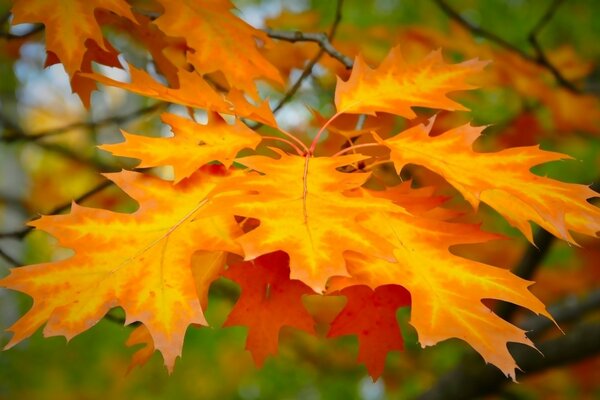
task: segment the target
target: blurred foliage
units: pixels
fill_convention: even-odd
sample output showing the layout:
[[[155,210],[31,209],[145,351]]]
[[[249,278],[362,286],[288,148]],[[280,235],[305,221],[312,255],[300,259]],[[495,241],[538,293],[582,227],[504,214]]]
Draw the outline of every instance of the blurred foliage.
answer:
[[[171,376],[167,374],[157,353],[147,365],[127,373],[133,349],[122,346],[132,329],[106,319],[66,344],[63,338],[43,339],[40,333],[0,356],[0,398],[15,399],[288,399],[413,399],[433,385],[439,377],[456,366],[470,350],[463,342],[449,341],[432,348],[421,349],[409,321],[409,309],[397,313],[405,336],[406,351],[389,355],[386,369],[380,381],[372,382],[363,366],[354,364],[358,347],[354,336],[335,340],[313,337],[290,330],[283,333],[278,357],[268,359],[263,369],[256,369],[244,347],[244,328],[218,328],[232,306],[237,288],[222,280],[212,287],[207,318],[215,328],[189,329],[182,357]],[[69,90],[67,78],[60,66],[43,69],[44,51],[40,36],[31,41],[0,39],[0,110],[5,139],[17,133],[12,125],[21,126],[28,136],[77,123],[84,123],[67,133],[41,139],[4,140],[0,145],[0,226],[5,233],[20,229],[30,217],[56,209],[101,183],[97,171],[114,171],[129,165],[93,148],[95,144],[119,141],[118,128],[155,135],[163,134],[154,111],[126,121],[117,120],[85,127],[85,123],[134,112],[148,106],[145,100],[112,88],[94,94],[91,116]],[[480,145],[485,150],[540,143],[542,148],[570,154],[575,160],[556,162],[534,171],[563,180],[589,184],[598,180],[600,169],[600,124],[568,123],[554,117],[570,102],[557,104],[552,97],[560,88],[545,76],[542,80],[548,88],[544,95],[526,95],[528,85],[534,88],[535,72],[523,75],[525,85],[520,88],[505,79],[484,77],[483,88],[460,99],[473,111],[458,118],[491,125]],[[521,65],[513,65],[497,45],[457,26],[433,1],[401,0],[345,0],[343,17],[333,44],[351,57],[359,51],[374,65],[398,42],[411,56],[442,47],[447,60],[499,55],[487,69],[488,73],[504,69],[517,75],[525,72]],[[572,0],[564,2],[538,36],[542,48],[568,72],[564,73],[591,97],[600,95],[600,1]],[[586,240],[580,249],[556,242],[535,277],[534,291],[546,304],[599,287],[600,275],[597,265],[600,255],[598,241]],[[492,32],[531,56],[535,52],[527,38],[552,1],[516,0],[454,0],[449,2],[467,22]],[[507,385],[497,398],[540,399],[600,399],[600,358],[596,356],[576,365],[522,378],[522,385]],[[333,20],[335,1],[236,0],[239,15],[256,24],[306,31],[326,31]],[[331,112],[333,76],[324,72],[329,68],[342,75],[348,72],[326,55],[316,70],[316,79],[309,79],[278,117],[293,129],[311,132],[307,105],[325,115]],[[526,247],[526,241],[491,209],[482,206],[477,218],[486,229],[512,236],[519,244],[492,243],[477,250],[461,249],[465,254],[500,266],[516,265]],[[0,246],[11,256],[28,264],[67,256],[70,252],[56,249],[54,240],[37,231],[21,241],[11,238],[0,238]],[[30,307],[31,301],[18,293],[0,291],[0,327],[5,328]],[[86,205],[125,211],[136,207],[119,191],[111,187],[86,200]],[[298,43],[288,54],[290,78],[297,77],[306,60],[317,52],[316,45]],[[600,110],[597,100],[564,111],[579,122]],[[115,45],[142,63],[145,57],[121,35],[114,34]],[[8,30],[7,1],[0,2],[1,29]],[[415,170],[415,178],[425,184],[436,176]],[[266,85],[262,91],[278,99],[282,95]],[[454,123],[441,114],[437,117],[441,125]],[[0,266],[2,276],[10,265],[2,260]],[[1,342],[6,343],[9,334],[1,334]],[[13,27],[11,32],[18,34],[22,27]]]

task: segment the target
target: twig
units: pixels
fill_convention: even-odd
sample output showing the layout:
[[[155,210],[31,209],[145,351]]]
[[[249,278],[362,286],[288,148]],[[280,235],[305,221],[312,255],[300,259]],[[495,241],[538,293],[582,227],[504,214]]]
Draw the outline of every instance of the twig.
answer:
[[[269,37],[294,43],[301,41],[318,43],[321,49],[332,57],[341,62],[347,69],[351,69],[353,65],[353,61],[347,56],[338,51],[331,43],[327,34],[323,33],[306,33],[299,31],[282,31],[270,29],[266,29],[266,32]]]
[[[311,75],[314,67],[326,52],[324,47],[320,47],[318,52],[309,62],[305,67],[302,73],[291,88],[286,93],[273,110],[275,114],[288,102],[289,102],[299,89],[306,78]],[[336,10],[334,20],[327,36],[328,43],[331,43],[334,37],[342,17],[342,12],[343,0],[338,0],[336,4]],[[351,61],[350,68],[353,66]],[[347,67],[347,63],[343,65]]]
[[[18,261],[3,250],[0,247],[0,257],[2,258],[10,264],[15,267],[22,265],[22,263]]]
[[[78,197],[74,201],[75,203],[79,203],[84,201],[108,187],[113,185],[113,182],[106,180]],[[0,238],[11,238],[22,239],[30,232],[35,228],[28,226],[20,230],[11,232],[0,233]],[[61,213],[67,210],[71,207],[72,202],[71,201],[57,207],[50,211],[47,215],[52,215]]]
[[[98,128],[109,125],[125,123],[129,121],[153,112],[160,110],[166,106],[166,103],[159,102],[153,105],[139,109],[127,114],[111,116],[97,121],[87,122],[78,122],[62,127],[49,129],[35,134],[28,134],[11,122],[7,121],[6,117],[2,118],[3,123],[8,123],[8,130],[14,133],[8,136],[3,136],[0,140],[9,143],[17,141],[35,141],[65,133],[77,129],[85,128],[90,129]]]
[[[519,366],[525,373],[530,374],[569,363],[600,353],[600,323],[576,326],[564,336],[538,344],[538,348],[542,354],[526,346],[511,347],[511,351]],[[509,381],[496,367],[489,365],[484,366],[480,357],[473,355],[464,359],[460,365],[439,379],[437,383],[418,399],[424,400],[443,399],[468,399],[495,392]],[[600,288],[580,298],[569,298],[565,301],[549,308],[557,323],[565,323],[577,320],[588,313],[600,309]],[[531,317],[519,325],[526,330],[535,329],[528,334],[532,338],[538,337],[548,329],[555,325],[546,318],[542,317]]]
[[[535,56],[530,55],[497,35],[478,26],[471,23],[464,18],[454,9],[447,4],[445,0],[433,0],[442,11],[462,26],[471,32],[487,39],[505,49],[518,55],[525,60],[535,64],[544,68],[550,72],[561,86],[574,93],[580,93],[581,91],[565,78],[551,62],[547,58],[537,39],[537,35],[540,31],[550,20],[563,0],[555,0],[541,18],[528,36],[529,40],[533,47],[535,52]]]
[[[530,280],[548,252],[554,240],[554,236],[545,230],[540,228],[534,236],[534,241],[535,245],[530,244],[526,250],[518,263],[512,270],[514,274],[524,279]],[[511,303],[500,303],[494,312],[505,320],[511,320],[518,307]]]

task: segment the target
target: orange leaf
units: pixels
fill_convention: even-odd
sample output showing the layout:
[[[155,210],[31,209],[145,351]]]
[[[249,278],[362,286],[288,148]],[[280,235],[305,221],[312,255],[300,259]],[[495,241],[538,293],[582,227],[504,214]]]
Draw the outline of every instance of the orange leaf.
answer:
[[[600,230],[600,209],[587,202],[586,199],[599,195],[586,186],[562,182],[530,173],[532,166],[569,157],[559,153],[543,151],[536,147],[517,147],[491,153],[480,153],[473,151],[472,145],[484,129],[467,125],[456,128],[434,137],[429,136],[430,126],[418,125],[382,142],[392,150],[390,156],[398,172],[408,163],[421,165],[442,176],[451,184],[458,189],[475,209],[481,200],[493,207],[532,241],[532,233],[529,221],[533,221],[558,237],[574,243],[569,230],[593,236]]]
[[[220,161],[225,167],[229,168],[240,150],[247,148],[255,148],[261,140],[260,136],[237,119],[233,125],[228,124],[217,114],[211,115],[207,124],[202,125],[188,119],[172,114],[164,113],[161,117],[162,121],[170,125],[175,135],[167,138],[151,138],[122,132],[126,141],[122,143],[100,146],[100,148],[119,156],[136,158],[142,160],[138,167],[148,167],[173,165],[175,174],[175,183],[191,175],[202,166],[212,161]]]
[[[327,335],[329,337],[336,337],[344,335],[357,335],[359,339],[359,349],[358,360],[366,365],[370,375],[375,380],[380,376],[384,368],[387,352],[394,350],[403,350],[403,340],[396,317],[396,311],[400,306],[410,306],[410,293],[400,286],[394,285],[386,285],[378,287],[373,290],[367,286],[359,285],[345,288],[339,293],[347,298],[347,304],[333,322]]]
[[[478,226],[444,222],[422,218],[403,213],[390,214],[374,214],[364,223],[368,227],[379,230],[380,234],[394,243],[396,262],[392,263],[362,254],[352,253],[348,256],[348,270],[353,278],[333,278],[330,290],[334,291],[355,284],[366,284],[373,288],[388,284],[400,285],[408,290],[411,296],[411,323],[417,331],[422,346],[429,346],[450,338],[460,338],[470,344],[486,361],[495,365],[507,375],[514,378],[516,365],[506,346],[509,341],[533,346],[524,331],[497,316],[482,303],[481,299],[496,299],[516,304],[527,308],[538,314],[550,317],[543,304],[526,289],[533,283],[516,276],[506,270],[466,259],[452,254],[449,250],[452,245],[483,242],[498,237],[480,231]]]
[[[313,319],[304,307],[301,299],[303,295],[313,294],[312,290],[300,281],[289,279],[289,258],[284,252],[276,252],[259,257],[255,260],[238,264],[230,267],[223,275],[239,284],[242,289],[241,295],[234,308],[223,326],[231,326],[242,325],[248,327],[248,335],[246,345],[246,349],[250,351],[256,364],[261,366],[268,355],[273,355],[277,353],[280,329],[284,326],[290,326],[314,334]]]
[[[134,17],[127,2],[123,0],[64,0],[58,1],[36,0],[15,0],[12,10],[13,16],[12,24],[29,23],[41,23],[45,25],[46,37],[46,48],[49,53],[54,53],[63,64],[71,79],[80,70],[86,51],[85,43],[89,39],[95,42],[102,50],[107,51],[101,29],[95,17],[96,10],[103,9],[135,21]]]
[[[466,108],[447,97],[448,92],[471,89],[475,87],[464,82],[465,78],[482,69],[487,63],[476,59],[453,65],[444,63],[440,51],[433,52],[419,63],[410,66],[403,58],[399,47],[394,47],[377,69],[372,69],[366,65],[360,56],[357,57],[350,78],[345,82],[338,78],[335,96],[336,109],[338,113],[344,113],[373,114],[377,112],[385,112],[412,119],[417,116],[411,108],[416,107],[423,107],[447,110],[467,110]]]
[[[257,107],[250,104],[239,92],[231,90],[229,98],[216,92],[199,74],[180,69],[178,74],[179,88],[171,88],[163,85],[156,81],[146,72],[131,65],[127,65],[131,75],[131,83],[117,81],[97,73],[81,73],[80,76],[91,78],[106,85],[121,88],[143,96],[195,108],[201,108],[216,112],[246,117],[271,126],[277,126],[272,113],[266,100]]]
[[[191,267],[192,256],[197,250],[240,252],[233,238],[241,233],[233,218],[216,217],[200,218],[197,213],[206,203],[205,197],[215,186],[219,178],[201,172],[175,186],[157,178],[131,172],[124,172],[106,175],[141,205],[134,214],[125,214],[73,205],[70,214],[43,217],[31,224],[57,237],[62,246],[76,250],[73,257],[60,261],[12,269],[10,275],[0,280],[1,286],[21,291],[33,297],[34,303],[30,311],[9,329],[15,333],[7,347],[11,347],[32,334],[47,320],[44,334],[48,336],[63,335],[68,339],[88,329],[101,319],[110,308],[121,306],[126,312],[127,322],[140,321],[148,328],[156,348],[161,351],[167,367],[171,370],[176,359],[180,354],[185,332],[190,323],[206,324],[199,298],[204,298],[205,293],[197,293],[197,287]]]
[[[282,80],[276,68],[258,51],[255,38],[264,43],[268,43],[269,39],[265,33],[255,29],[228,11],[233,8],[229,0],[191,0],[181,1],[157,0],[165,9],[165,13],[155,20],[155,24],[168,36],[185,38],[190,49],[187,55],[187,59],[199,73],[203,74],[221,71],[225,76],[230,86],[251,94],[256,100],[258,96],[254,83],[254,79],[265,78],[282,84]]]
[[[342,192],[361,186],[369,174],[338,172],[337,168],[367,158],[361,155],[351,155],[335,157],[309,157],[291,156],[279,151],[281,157],[277,159],[261,156],[241,157],[238,162],[265,175],[251,174],[230,180],[227,184],[233,193],[223,193],[216,198],[214,206],[207,208],[208,213],[227,212],[260,220],[260,226],[238,238],[247,260],[279,250],[285,251],[290,257],[291,278],[300,280],[318,292],[322,291],[329,277],[336,275],[347,275],[343,253],[350,250],[391,257],[391,250],[388,244],[371,231],[364,229],[357,220],[360,215],[381,210],[397,209],[392,203],[384,199],[368,198],[356,198],[345,196]],[[226,191],[223,186],[218,191]]]

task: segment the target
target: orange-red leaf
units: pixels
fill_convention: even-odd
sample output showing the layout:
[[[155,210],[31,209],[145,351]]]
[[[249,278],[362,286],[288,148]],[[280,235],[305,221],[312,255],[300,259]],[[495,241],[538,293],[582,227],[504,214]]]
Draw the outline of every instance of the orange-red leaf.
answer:
[[[395,313],[399,307],[410,305],[410,293],[401,286],[393,285],[379,286],[373,290],[367,286],[358,285],[345,288],[339,293],[347,298],[347,302],[344,308],[332,323],[327,337],[336,337],[344,335],[357,335],[359,339],[359,347],[358,360],[366,365],[371,377],[375,380],[380,376],[384,369],[386,356],[389,351],[396,350],[403,350],[403,340]]]
[[[345,82],[338,78],[335,96],[336,109],[338,113],[356,113],[373,114],[377,112],[385,112],[409,118],[417,117],[412,107],[423,107],[447,110],[468,110],[446,96],[450,92],[475,88],[465,82],[465,78],[482,69],[487,63],[476,59],[457,64],[444,64],[440,50],[434,52],[418,63],[412,65],[407,63],[402,56],[399,47],[394,47],[377,69],[371,69],[360,56],[357,57],[350,78]]]
[[[41,23],[45,24],[47,51],[55,54],[63,64],[71,79],[80,69],[86,52],[85,42],[89,39],[93,41],[101,48],[106,51],[103,35],[95,16],[96,10],[103,9],[135,21],[129,5],[125,0],[68,0],[54,1],[40,0],[15,0],[12,10],[13,16],[12,24],[29,23]]]
[[[248,335],[246,345],[246,349],[250,351],[255,362],[259,366],[263,364],[266,357],[277,353],[280,329],[284,326],[290,326],[310,333],[314,333],[313,319],[302,303],[302,296],[314,293],[309,287],[297,280],[289,280],[289,258],[284,252],[276,252],[259,257],[255,260],[238,264],[230,267],[223,275],[239,284],[242,290],[240,297],[224,325],[229,326],[242,325],[248,327]]]

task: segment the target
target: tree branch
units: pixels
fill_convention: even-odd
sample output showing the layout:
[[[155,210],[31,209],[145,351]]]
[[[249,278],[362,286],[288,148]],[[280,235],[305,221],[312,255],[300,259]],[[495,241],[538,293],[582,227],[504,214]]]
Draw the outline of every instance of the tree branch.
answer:
[[[444,0],[433,0],[436,4],[446,15],[471,32],[487,39],[505,49],[518,55],[525,60],[544,68],[552,74],[556,80],[558,84],[573,93],[580,93],[581,91],[564,77],[558,70],[549,60],[545,54],[538,41],[537,36],[541,30],[552,18],[564,0],[554,0],[528,36],[528,40],[532,45],[535,52],[535,56],[530,55],[497,35],[471,23],[464,18]]]
[[[537,345],[540,352],[527,346],[515,344],[510,344],[511,351],[523,373],[529,375],[590,357],[600,353],[600,323],[590,323],[577,326],[568,331],[565,336],[549,340]],[[495,367],[491,365],[483,365],[480,357],[473,355],[464,359],[459,366],[442,377],[438,381],[432,388],[418,398],[422,400],[444,399],[445,400],[474,398],[497,392],[501,386],[511,382]],[[581,299],[570,298],[563,302],[550,308],[552,314],[558,323],[570,322],[580,318],[589,312],[600,308],[600,290],[596,290]],[[524,321],[522,327],[526,329],[536,329],[529,336],[534,337],[538,336],[553,325],[549,320],[543,317],[533,317]]]
[[[85,128],[90,129],[100,128],[109,125],[126,123],[132,120],[153,112],[158,111],[166,107],[166,103],[159,102],[153,105],[139,109],[124,115],[116,115],[104,118],[97,121],[85,122],[78,122],[68,125],[62,127],[49,129],[35,134],[28,134],[15,124],[10,121],[4,116],[1,121],[7,125],[10,135],[3,135],[0,140],[7,143],[11,143],[17,141],[36,141],[68,132],[77,129]]]
[[[309,62],[304,69],[301,75],[290,89],[286,93],[273,110],[275,114],[288,102],[289,102],[299,89],[306,78],[311,75],[314,67],[326,52],[325,48],[322,45],[318,52]],[[338,0],[336,4],[336,8],[334,20],[327,36],[326,35],[327,43],[331,44],[334,37],[342,17],[342,12],[343,0]],[[350,59],[350,69],[353,64]],[[348,68],[348,64],[344,64],[347,68]],[[349,60],[345,55],[344,57]]]
[[[74,201],[75,203],[79,203],[84,201],[108,187],[113,185],[113,181],[106,180],[78,197]],[[28,226],[18,231],[0,233],[0,238],[9,238],[22,239],[30,232],[35,228]],[[59,214],[71,208],[72,202],[69,202],[56,207],[46,215],[52,215]]]
[[[350,58],[339,51],[332,45],[327,34],[323,33],[306,33],[299,31],[282,31],[270,29],[266,29],[265,31],[269,37],[294,43],[299,41],[306,42],[313,42],[319,44],[322,50],[333,58],[337,60],[344,65],[347,69],[351,69],[353,65],[353,61]]]

